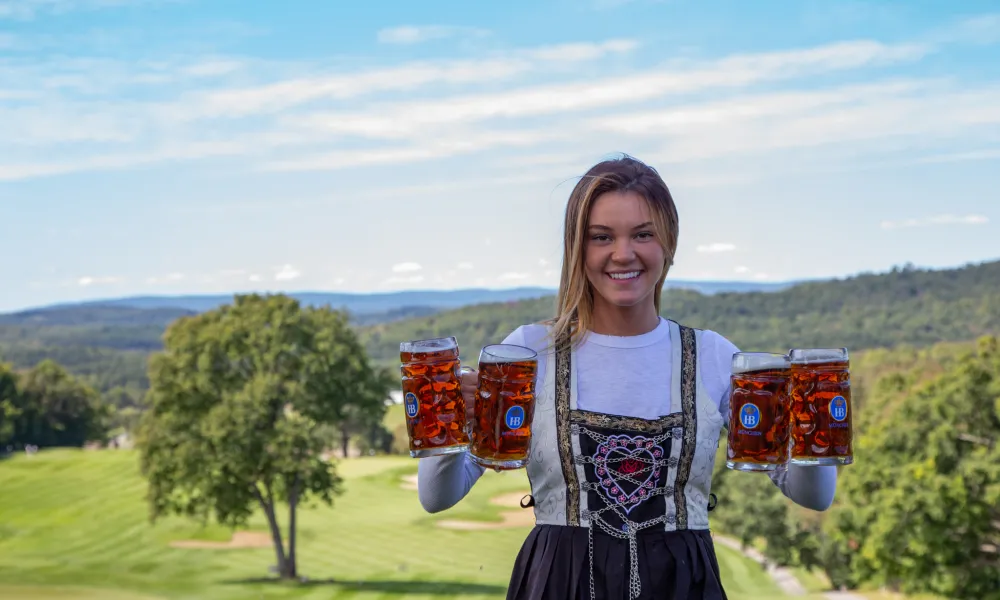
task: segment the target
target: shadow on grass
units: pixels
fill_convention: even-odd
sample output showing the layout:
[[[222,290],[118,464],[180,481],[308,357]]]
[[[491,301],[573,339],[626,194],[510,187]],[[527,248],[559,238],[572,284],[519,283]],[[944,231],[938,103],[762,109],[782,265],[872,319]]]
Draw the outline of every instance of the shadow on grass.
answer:
[[[507,590],[506,586],[485,584],[439,581],[358,581],[327,579],[308,580],[296,582],[292,581],[283,581],[276,578],[249,578],[238,580],[227,580],[221,583],[229,585],[280,586],[309,588],[314,587],[333,587],[348,591],[362,592],[367,591],[387,594],[410,595],[464,596],[471,595],[504,595]]]

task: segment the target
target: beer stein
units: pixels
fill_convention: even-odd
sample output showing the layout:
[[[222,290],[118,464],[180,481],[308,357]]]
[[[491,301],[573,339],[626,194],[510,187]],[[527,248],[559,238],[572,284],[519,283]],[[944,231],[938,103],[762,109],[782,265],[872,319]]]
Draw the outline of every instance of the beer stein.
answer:
[[[480,355],[478,382],[471,439],[470,454],[475,463],[498,471],[521,468],[527,465],[531,439],[531,426],[535,405],[538,363],[536,352],[526,347],[507,344],[497,344],[484,347]]]
[[[847,465],[853,463],[853,444],[849,356],[846,348],[828,349],[791,349],[792,446],[791,463],[803,465]]]
[[[404,342],[400,344],[403,402],[409,439],[410,457],[418,458],[462,452],[468,450],[469,442],[465,402],[461,393],[461,374],[467,370],[461,366],[457,340],[453,337]]]
[[[791,371],[789,355],[753,352],[740,352],[733,355],[731,370],[730,419],[728,431],[727,468],[743,471],[772,471],[789,461],[790,416],[790,387]]]

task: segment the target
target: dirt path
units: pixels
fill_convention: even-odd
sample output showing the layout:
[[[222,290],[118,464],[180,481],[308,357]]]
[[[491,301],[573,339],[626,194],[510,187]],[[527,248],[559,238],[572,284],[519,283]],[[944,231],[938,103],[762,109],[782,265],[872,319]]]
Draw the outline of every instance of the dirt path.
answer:
[[[440,527],[452,529],[473,530],[498,529],[516,527],[531,527],[535,524],[534,513],[531,509],[522,509],[519,502],[529,492],[514,492],[491,498],[490,503],[494,505],[509,508],[517,508],[513,511],[505,511],[500,514],[502,521],[498,523],[494,522],[483,522],[452,520],[443,520],[436,523]]]
[[[228,549],[251,548],[263,548],[270,547],[272,543],[270,536],[262,532],[235,532],[229,541],[223,542],[200,540],[180,540],[172,542],[168,545],[175,548],[192,549]]]
[[[825,592],[824,597],[828,600],[866,600],[865,598],[859,595],[849,592],[832,591],[830,592]]]
[[[767,571],[774,581],[785,594],[791,596],[803,596],[809,593],[789,569],[768,564]],[[765,564],[765,558],[760,552],[752,548],[742,548],[739,541],[728,537],[713,534],[713,538],[716,543],[736,550],[760,564]],[[837,600],[856,600],[848,597],[844,597]]]

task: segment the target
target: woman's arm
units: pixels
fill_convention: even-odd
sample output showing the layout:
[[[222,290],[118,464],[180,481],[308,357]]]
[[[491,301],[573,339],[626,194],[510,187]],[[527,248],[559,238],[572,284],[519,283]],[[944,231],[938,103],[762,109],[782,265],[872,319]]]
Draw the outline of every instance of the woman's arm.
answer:
[[[437,456],[420,459],[418,466],[418,495],[422,507],[429,513],[437,513],[452,507],[464,498],[481,476],[485,469],[474,463],[466,452]]]
[[[474,462],[466,451],[460,453],[423,458],[419,460],[417,481],[418,495],[421,505],[427,512],[434,513],[446,510],[460,502],[486,470]],[[478,378],[478,371],[462,375],[462,392],[466,403],[467,417],[471,423],[474,413],[473,409]],[[517,328],[502,343],[525,345],[523,328]]]
[[[768,472],[769,477],[785,496],[800,506],[818,511],[824,511],[832,505],[837,485],[837,468],[833,466],[813,466],[789,465],[776,471]],[[706,377],[705,383],[713,397],[719,399],[719,408],[724,420],[724,425],[728,430],[731,361],[732,355],[740,350],[724,337],[714,332],[706,331],[703,337],[706,344],[704,355],[706,362],[703,366],[703,372]]]

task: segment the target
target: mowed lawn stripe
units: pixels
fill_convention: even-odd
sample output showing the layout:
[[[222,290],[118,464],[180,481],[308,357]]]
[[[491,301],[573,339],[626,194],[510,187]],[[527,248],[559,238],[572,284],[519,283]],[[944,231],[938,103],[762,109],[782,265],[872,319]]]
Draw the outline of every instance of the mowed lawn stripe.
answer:
[[[502,510],[519,510],[491,505],[492,496],[529,489],[523,472],[486,473],[465,501],[443,514],[429,515],[421,509],[415,491],[401,488],[403,477],[416,471],[416,461],[403,457],[381,457],[338,461],[337,469],[345,479],[345,494],[335,498],[334,507],[304,507],[300,513],[299,571],[312,582],[298,586],[254,582],[272,577],[267,568],[275,563],[273,549],[183,549],[170,547],[169,541],[195,538],[227,541],[230,530],[173,516],[153,525],[148,524],[144,483],[139,474],[137,453],[123,450],[91,452],[60,450],[0,461],[0,569],[0,597],[8,598],[6,584],[36,584],[57,594],[58,585],[92,585],[96,591],[112,589],[123,599],[156,596],[173,600],[316,599],[398,600],[403,594],[409,600],[443,598],[503,598],[513,562],[529,528],[464,531],[443,529],[436,524],[442,518],[498,521]],[[724,580],[732,600],[782,597],[758,565],[727,549],[719,548]],[[267,531],[264,519],[258,513],[249,526],[254,531]],[[284,506],[278,513],[283,529],[288,515]]]

